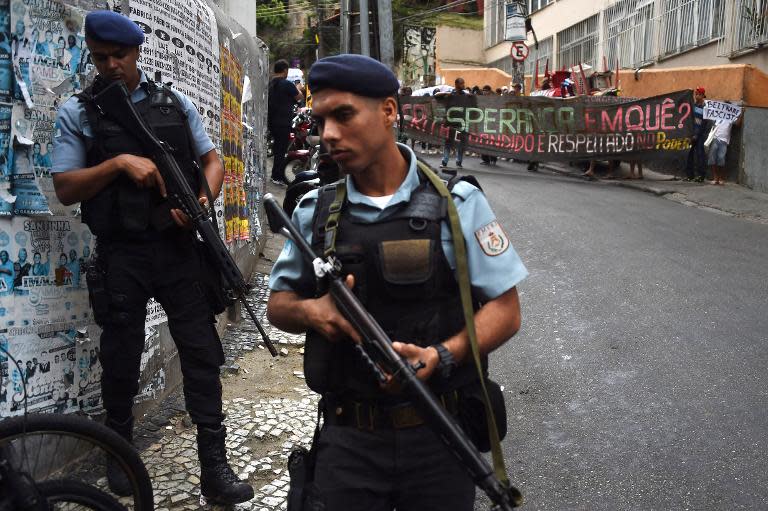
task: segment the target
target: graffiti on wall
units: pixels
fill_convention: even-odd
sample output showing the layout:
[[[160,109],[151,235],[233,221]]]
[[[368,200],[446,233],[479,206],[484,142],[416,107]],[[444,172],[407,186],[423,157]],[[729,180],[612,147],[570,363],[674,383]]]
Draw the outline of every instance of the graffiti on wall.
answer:
[[[404,29],[403,63],[401,69],[401,79],[404,84],[416,88],[426,87],[434,85],[435,76],[436,48],[436,28],[432,27],[410,26]]]

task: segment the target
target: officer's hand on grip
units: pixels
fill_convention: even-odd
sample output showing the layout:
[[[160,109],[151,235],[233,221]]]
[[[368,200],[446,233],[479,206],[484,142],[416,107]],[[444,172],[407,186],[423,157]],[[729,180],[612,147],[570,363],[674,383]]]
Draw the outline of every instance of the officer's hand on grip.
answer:
[[[188,215],[184,213],[181,209],[171,209],[170,212],[172,218],[176,224],[180,227],[184,229],[189,229],[193,228],[193,224]],[[203,196],[198,198],[200,204],[204,209],[208,206],[208,201],[207,197]]]
[[[423,366],[416,374],[420,380],[425,381],[429,379],[439,364],[439,356],[437,350],[432,347],[425,348],[418,345],[394,341],[392,345],[393,349],[400,355],[406,359],[411,366],[417,366],[423,363]]]
[[[355,343],[361,343],[362,339],[351,323],[345,319],[336,306],[329,292],[322,296],[321,298],[306,300],[305,306],[306,320],[313,330],[319,333],[327,339],[334,342],[347,338],[351,338]],[[352,289],[354,285],[354,276],[348,275],[345,280],[345,283],[348,288]]]
[[[138,156],[126,154],[122,154],[117,156],[120,167],[139,188],[148,188],[157,187],[162,197],[166,197],[167,195],[165,183],[160,172],[154,162],[150,159]]]

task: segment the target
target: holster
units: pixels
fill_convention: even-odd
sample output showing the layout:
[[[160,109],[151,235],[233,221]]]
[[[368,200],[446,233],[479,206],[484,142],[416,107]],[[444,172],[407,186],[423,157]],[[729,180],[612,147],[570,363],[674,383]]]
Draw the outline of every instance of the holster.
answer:
[[[233,293],[225,287],[219,264],[211,250],[205,243],[199,242],[198,247],[203,265],[202,280],[204,284],[206,296],[214,314],[221,314],[236,301]]]
[[[105,258],[101,253],[98,247],[91,259],[87,262],[86,275],[86,279],[89,295],[89,300],[95,323],[102,328],[109,314],[110,297],[107,285],[107,267]]]
[[[287,499],[287,511],[326,511],[326,507],[314,482],[317,456],[317,446],[320,430],[320,418],[324,408],[324,402],[322,398],[318,405],[318,412],[316,426],[311,445],[309,450],[301,446],[293,449],[288,458],[288,467],[290,483]]]
[[[491,448],[482,390],[479,379],[471,384],[459,389],[459,421],[467,435],[480,452],[489,452]],[[507,420],[506,409],[503,392],[498,384],[486,377],[486,385],[491,406],[499,435],[499,440],[503,440],[507,432]]]

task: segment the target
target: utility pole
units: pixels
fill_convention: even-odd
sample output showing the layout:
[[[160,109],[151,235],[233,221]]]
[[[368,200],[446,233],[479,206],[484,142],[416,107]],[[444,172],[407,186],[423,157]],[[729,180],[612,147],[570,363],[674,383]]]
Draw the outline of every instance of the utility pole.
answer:
[[[392,14],[392,7],[391,0],[377,0],[378,12],[378,23],[379,47],[380,59],[382,63],[391,69],[394,69],[394,40]]]
[[[320,0],[315,0],[316,13],[317,19],[317,51],[316,55],[318,60],[323,57],[324,57],[322,45],[323,41],[322,30],[322,18],[320,6]]]
[[[341,26],[340,45],[341,53],[350,53],[350,0],[341,0],[341,15],[340,20]]]
[[[368,0],[359,0],[360,12],[359,20],[360,24],[360,39],[361,55],[370,56],[370,34],[369,11]]]

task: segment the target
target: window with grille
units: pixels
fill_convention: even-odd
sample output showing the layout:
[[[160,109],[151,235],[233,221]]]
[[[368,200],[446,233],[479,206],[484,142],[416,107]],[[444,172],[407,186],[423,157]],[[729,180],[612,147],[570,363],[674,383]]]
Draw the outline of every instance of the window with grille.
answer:
[[[557,37],[558,41],[558,66],[569,68],[580,63],[590,65],[595,67],[598,53],[597,51],[599,40],[599,15],[595,15],[558,33]]]
[[[662,57],[677,54],[720,38],[723,34],[723,14],[726,0],[661,0],[660,26],[662,31],[660,53]]]
[[[654,43],[656,36],[656,24],[654,20],[654,2],[647,0],[621,0],[604,11],[605,36],[605,55],[609,68],[614,68],[618,60],[620,67],[639,68],[654,61],[655,56]]]
[[[540,41],[537,50],[535,44],[531,45],[528,58],[526,59],[525,70],[526,74],[533,75],[536,69],[536,63],[538,63],[539,74],[543,74],[546,67],[547,61],[549,61],[550,71],[554,64],[552,59],[553,57],[553,36]]]
[[[505,0],[489,0],[485,8],[486,23],[485,24],[485,37],[486,47],[491,47],[505,40]]]

